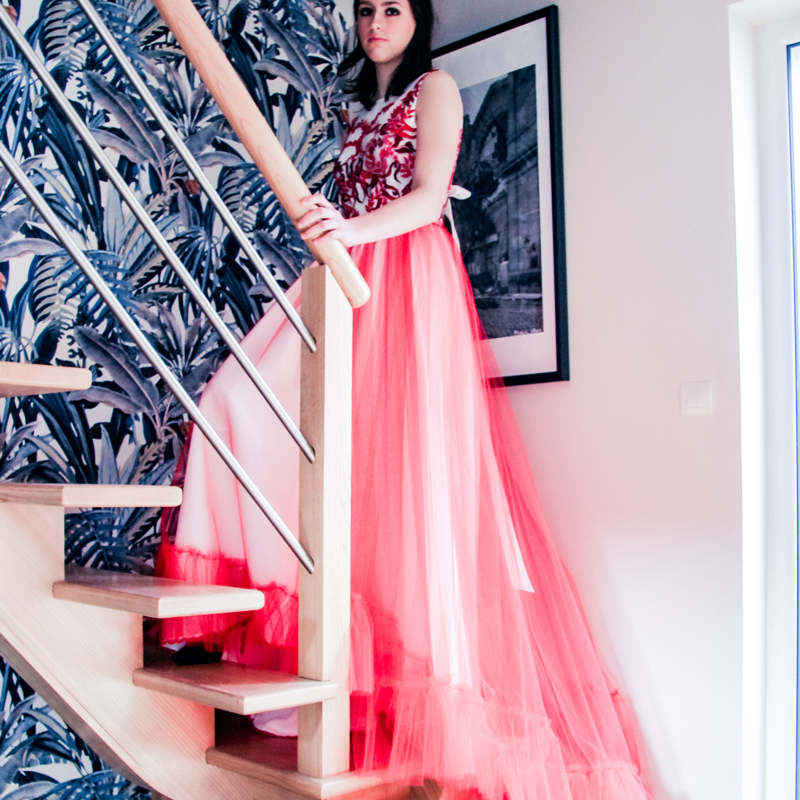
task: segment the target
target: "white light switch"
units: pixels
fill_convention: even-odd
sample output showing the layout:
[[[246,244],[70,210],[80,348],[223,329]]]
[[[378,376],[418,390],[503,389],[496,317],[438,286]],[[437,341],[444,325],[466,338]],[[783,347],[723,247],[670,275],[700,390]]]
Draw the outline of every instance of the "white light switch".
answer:
[[[689,382],[681,384],[680,389],[681,411],[683,415],[709,415],[713,413],[713,396],[712,389],[714,384],[710,381],[705,381],[701,382]]]

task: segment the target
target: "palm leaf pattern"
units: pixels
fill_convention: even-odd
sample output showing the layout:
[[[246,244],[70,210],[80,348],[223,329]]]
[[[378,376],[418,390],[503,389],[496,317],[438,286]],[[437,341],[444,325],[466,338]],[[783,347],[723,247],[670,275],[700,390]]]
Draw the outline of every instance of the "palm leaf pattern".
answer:
[[[33,691],[4,661],[0,658],[0,800],[103,800],[146,800],[149,793],[113,772],[90,749]]]
[[[0,359],[88,367],[95,378],[91,389],[73,394],[6,399],[0,416],[0,480],[163,484],[170,481],[187,432],[186,416],[6,173],[0,171]],[[12,43],[0,33],[0,136],[42,194],[195,399],[226,354],[224,347],[51,100]],[[25,35],[162,232],[235,332],[242,336],[257,322],[272,297],[139,99],[73,0],[24,0],[22,14]],[[223,46],[247,88],[311,189],[330,192],[343,99],[335,72],[348,46],[347,32],[333,0],[194,0],[196,7]],[[311,259],[301,239],[149,0],[94,0],[97,9],[276,277],[287,287]],[[108,770],[7,665],[0,661],[0,800],[142,798],[146,793]],[[66,560],[111,569],[145,572],[152,570],[159,539],[159,509],[96,509],[66,516]]]

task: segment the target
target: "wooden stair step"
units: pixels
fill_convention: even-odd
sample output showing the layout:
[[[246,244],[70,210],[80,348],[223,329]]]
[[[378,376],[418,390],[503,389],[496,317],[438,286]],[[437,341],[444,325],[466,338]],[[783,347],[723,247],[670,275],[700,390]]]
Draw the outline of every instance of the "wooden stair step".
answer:
[[[127,507],[172,507],[180,505],[182,493],[180,488],[172,486],[76,484],[14,483],[0,483],[0,502],[34,505],[57,506],[73,508],[106,507],[110,508]]]
[[[7,397],[80,390],[88,389],[92,382],[92,375],[89,369],[14,362],[0,361],[0,397]]]
[[[287,797],[297,796],[317,800],[345,800],[351,797],[356,800],[402,800],[408,796],[410,787],[390,783],[379,773],[347,772],[324,778],[315,778],[297,771],[297,739],[267,736],[253,729],[232,737],[226,735],[217,746],[206,751],[206,760],[208,764],[267,783],[285,792]]]
[[[338,692],[336,684],[329,681],[315,681],[276,671],[255,669],[228,662],[212,664],[192,665],[168,665],[143,668],[135,671],[133,677],[134,685],[161,693],[175,696],[236,714],[246,715],[315,703],[334,698]]]
[[[190,615],[224,613],[257,610],[264,606],[264,594],[257,590],[198,584],[157,577],[68,566],[66,580],[56,582],[53,586],[53,596],[58,599],[129,612],[159,619]]]

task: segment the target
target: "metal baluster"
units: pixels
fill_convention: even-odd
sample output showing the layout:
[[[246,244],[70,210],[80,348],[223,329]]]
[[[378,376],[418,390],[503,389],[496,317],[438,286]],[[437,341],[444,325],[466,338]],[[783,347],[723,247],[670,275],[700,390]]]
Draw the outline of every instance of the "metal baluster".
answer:
[[[25,38],[20,32],[5,9],[0,7],[0,24],[29,63],[56,103],[138,220],[230,350],[236,359],[310,462],[314,460],[313,449],[245,353],[238,342],[147,213],[98,143]]]
[[[7,148],[0,142],[0,161],[63,246],[67,251],[140,350],[147,358],[168,387],[241,484],[292,550],[307,571],[313,574],[314,562],[233,455],[126,310],[108,285],[61,223],[44,198],[37,190]]]
[[[201,187],[264,281],[275,299],[312,352],[316,350],[314,338],[303,323],[297,311],[287,299],[273,276],[250,241],[173,126],[126,55],[89,0],[74,0],[80,7],[147,107],[154,118]]]

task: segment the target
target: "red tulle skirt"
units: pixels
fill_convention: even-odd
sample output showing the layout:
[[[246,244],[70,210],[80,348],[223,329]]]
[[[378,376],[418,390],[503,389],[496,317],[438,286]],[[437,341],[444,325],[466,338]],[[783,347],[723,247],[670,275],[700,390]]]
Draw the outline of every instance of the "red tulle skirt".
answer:
[[[357,247],[351,253],[372,289],[372,300],[354,315],[351,694],[352,726],[362,744],[358,758],[365,769],[386,769],[388,780],[416,784],[429,777],[454,790],[475,791],[492,800],[645,800],[633,737],[624,709],[600,666],[575,590],[550,540],[524,448],[504,388],[490,385],[495,369],[481,329],[463,264],[449,234],[437,223],[389,240]],[[163,623],[164,642],[201,641],[240,663],[292,671],[297,667],[297,564],[294,557],[199,433],[189,449],[184,500],[174,544],[163,551],[164,574],[186,580],[258,587],[267,595],[265,609],[251,614],[183,618]],[[293,530],[297,530],[298,450],[234,361],[229,358],[207,388],[200,406]],[[243,342],[246,350],[295,419],[299,404],[299,338],[278,309],[272,308]],[[299,303],[297,285],[289,296]]]

